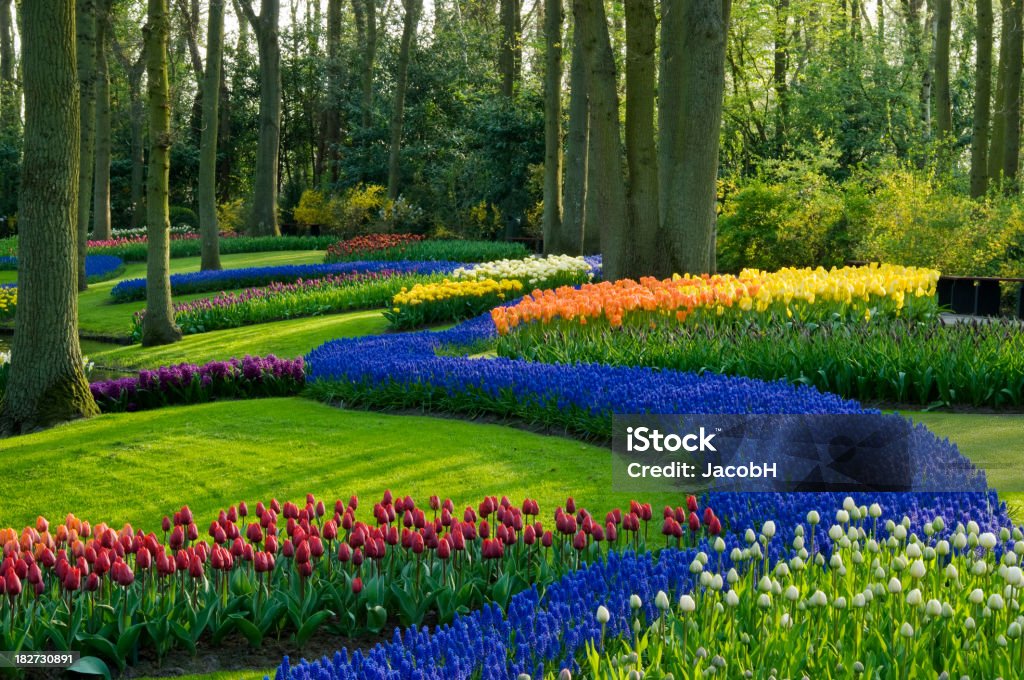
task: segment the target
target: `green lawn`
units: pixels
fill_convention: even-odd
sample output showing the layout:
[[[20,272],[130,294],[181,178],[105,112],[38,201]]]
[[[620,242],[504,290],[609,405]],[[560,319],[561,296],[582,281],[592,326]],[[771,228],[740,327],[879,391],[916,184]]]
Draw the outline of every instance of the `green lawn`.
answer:
[[[202,363],[250,354],[264,356],[272,353],[286,358],[303,355],[326,341],[338,338],[385,333],[390,326],[378,309],[334,315],[296,319],[185,336],[181,342],[168,346],[144,349],[139,345],[120,346],[86,340],[82,342],[83,353],[100,367],[128,368],[155,367],[185,362]]]
[[[132,313],[145,308],[145,301],[116,304],[112,302],[109,294],[114,285],[124,279],[146,277],[146,263],[132,263],[126,265],[124,273],[119,278],[90,285],[88,290],[79,295],[79,326],[82,333],[95,336],[126,337],[130,334]],[[221,261],[224,269],[295,264],[318,264],[323,262],[324,251],[285,251],[278,252],[233,254],[222,256]],[[171,273],[183,273],[200,271],[200,257],[171,259]],[[194,295],[175,296],[175,302],[183,302],[210,296],[213,292]],[[16,281],[16,272],[0,272],[0,283]]]

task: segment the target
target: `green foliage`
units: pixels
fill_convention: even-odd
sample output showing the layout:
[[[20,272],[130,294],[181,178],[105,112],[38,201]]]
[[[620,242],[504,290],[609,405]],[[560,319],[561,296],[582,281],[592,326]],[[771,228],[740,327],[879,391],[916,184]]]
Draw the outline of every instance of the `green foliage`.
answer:
[[[222,234],[236,234],[241,233],[245,225],[245,202],[241,199],[235,200],[217,204],[217,212],[218,228]]]
[[[309,189],[304,191],[294,211],[295,222],[303,230],[319,229],[321,233],[325,233],[348,238],[369,232],[404,232],[417,231],[422,228],[425,218],[424,211],[401,196],[394,200],[388,198],[386,187],[376,184],[359,184],[348,189],[340,196],[331,196],[317,190]]]
[[[528,256],[527,249],[520,243],[516,242],[430,239],[408,243],[396,247],[369,251],[358,251],[347,254],[332,250],[328,252],[325,263],[366,260],[394,261],[401,260],[426,261],[445,261],[469,263],[485,262],[504,259],[520,259]]]
[[[628,325],[618,329],[563,323],[549,324],[539,333],[525,332],[531,327],[500,337],[496,344],[500,355],[544,362],[597,362],[631,366],[640,365],[685,371],[721,373],[770,380],[784,379],[862,401],[922,405],[968,405],[978,407],[1020,407],[1024,402],[1024,334],[1014,322],[944,325],[933,320],[921,322],[879,318],[865,324],[842,321],[815,323],[733,323],[722,327],[698,322],[648,328]]]
[[[332,237],[289,236],[275,237],[257,237],[240,236],[220,239],[219,246],[221,255],[231,254],[287,251],[322,250],[335,241]],[[144,262],[147,257],[147,244],[143,242],[131,242],[118,245],[90,248],[90,254],[105,254],[116,255],[126,262]],[[170,258],[196,257],[200,255],[201,242],[198,238],[190,239],[172,239],[170,243]]]
[[[198,230],[199,226],[199,222],[197,214],[192,210],[186,207],[180,206],[170,206],[169,211],[169,222],[172,227],[186,225],[190,227],[194,230]]]

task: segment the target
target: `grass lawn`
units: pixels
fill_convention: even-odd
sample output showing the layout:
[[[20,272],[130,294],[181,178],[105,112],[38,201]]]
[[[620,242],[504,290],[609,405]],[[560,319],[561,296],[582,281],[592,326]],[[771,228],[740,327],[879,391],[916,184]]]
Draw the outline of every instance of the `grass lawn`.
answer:
[[[388,332],[389,325],[379,310],[367,310],[341,314],[295,319],[185,336],[181,342],[162,347],[144,348],[140,345],[121,346],[85,340],[82,344],[83,353],[100,367],[130,368],[146,367],[151,368],[185,362],[201,364],[210,361],[243,356],[247,354],[264,356],[271,353],[284,357],[296,357],[305,354],[327,340]]]
[[[145,308],[144,301],[117,304],[113,303],[109,293],[115,284],[124,279],[146,277],[146,263],[132,263],[127,265],[124,272],[119,278],[90,285],[88,290],[79,295],[79,328],[85,334],[115,337],[127,337],[130,333],[132,314]],[[248,253],[225,255],[221,258],[223,269],[294,264],[318,264],[323,262],[324,251],[284,251],[282,252]],[[200,257],[178,258],[170,260],[172,274],[200,271]],[[184,302],[213,295],[213,292],[193,295],[174,296],[174,302]],[[0,272],[0,283],[16,281],[16,272]]]
[[[957,444],[961,452],[986,471],[988,482],[1010,506],[1011,514],[1017,523],[1024,523],[1024,445],[1024,414],[1001,415],[930,412],[905,413],[940,436],[948,438]]]
[[[0,526],[22,526],[41,513],[55,520],[70,512],[94,522],[105,521],[116,527],[127,521],[144,528],[158,528],[161,517],[187,502],[204,528],[219,509],[242,500],[301,499],[308,491],[331,499],[357,494],[367,501],[378,498],[387,487],[425,501],[432,493],[452,497],[457,505],[476,504],[485,494],[506,495],[518,502],[526,495],[538,499],[546,519],[569,494],[601,517],[611,508],[629,501],[628,495],[611,493],[611,471],[608,450],[561,437],[545,436],[499,425],[471,423],[459,420],[341,410],[299,398],[230,402],[164,409],[145,413],[108,415],[3,442],[4,475],[0,476]],[[648,498],[657,506],[682,503],[681,495]]]

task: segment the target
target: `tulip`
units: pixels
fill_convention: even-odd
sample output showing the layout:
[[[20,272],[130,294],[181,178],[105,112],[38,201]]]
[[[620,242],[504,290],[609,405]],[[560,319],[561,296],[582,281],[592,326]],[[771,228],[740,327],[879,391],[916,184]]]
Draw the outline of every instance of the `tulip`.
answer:
[[[259,545],[263,540],[263,533],[259,524],[251,523],[246,527],[246,537],[252,544]]]
[[[575,536],[573,542],[573,547],[578,551],[582,551],[587,545],[587,536],[583,531],[579,531]]]
[[[90,592],[95,592],[99,590],[101,582],[99,575],[94,572],[88,575],[85,586],[85,591]]]
[[[310,561],[311,553],[311,549],[310,544],[306,541],[299,543],[294,553],[296,563],[301,564],[307,563]]]
[[[294,556],[295,552],[293,542],[289,539],[285,539],[282,548],[282,553],[286,558],[290,558]]]
[[[266,552],[272,555],[276,554],[278,551],[278,541],[276,537],[272,535],[267,537],[264,549]]]
[[[576,513],[576,503],[573,497],[571,496],[567,498],[565,506],[565,511],[568,513]]]
[[[138,568],[145,570],[151,568],[152,560],[150,552],[147,548],[143,547],[139,549],[136,555],[136,564]]]
[[[324,547],[320,537],[315,536],[309,540],[309,547],[312,557],[319,558],[324,554]]]
[[[450,556],[451,550],[448,541],[441,541],[438,546],[436,551],[437,557],[441,560],[447,560]]]
[[[81,587],[81,579],[82,571],[75,567],[69,567],[65,573],[62,580],[62,584],[65,589],[71,592],[78,591]]]
[[[698,510],[698,505],[697,498],[693,495],[689,495],[686,500],[687,509],[689,512],[694,513]]]
[[[355,577],[351,583],[351,588],[353,593],[357,595],[363,590],[363,583],[360,577]]]
[[[545,531],[542,536],[541,540],[543,547],[548,548],[552,547],[553,541],[553,536],[551,531]]]
[[[171,522],[170,517],[164,516],[162,522],[162,528],[165,533],[171,530]]]

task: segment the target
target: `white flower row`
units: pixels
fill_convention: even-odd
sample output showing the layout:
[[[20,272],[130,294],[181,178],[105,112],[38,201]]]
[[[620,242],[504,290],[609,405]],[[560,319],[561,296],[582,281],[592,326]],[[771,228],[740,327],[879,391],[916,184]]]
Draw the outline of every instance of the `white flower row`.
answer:
[[[562,275],[576,273],[585,273],[592,277],[590,266],[584,257],[563,255],[551,255],[546,257],[533,256],[523,259],[504,259],[456,269],[452,274],[453,278],[474,280],[491,279],[519,279],[531,285]]]

